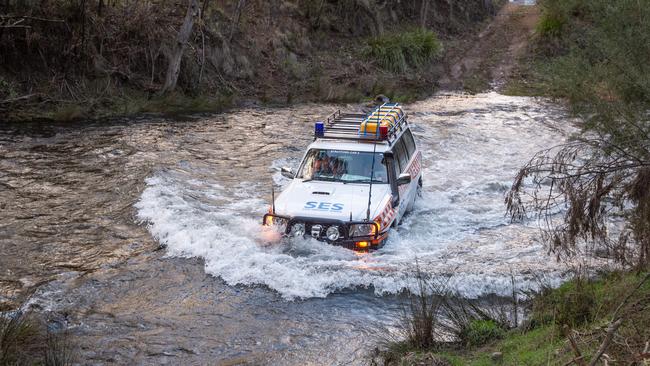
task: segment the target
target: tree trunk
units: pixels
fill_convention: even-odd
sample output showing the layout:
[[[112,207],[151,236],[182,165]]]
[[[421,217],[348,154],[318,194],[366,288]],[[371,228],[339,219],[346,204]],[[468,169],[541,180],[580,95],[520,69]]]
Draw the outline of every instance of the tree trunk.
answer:
[[[494,15],[495,14],[495,10],[493,2],[493,0],[484,0],[483,2],[486,13],[490,15]]]
[[[195,19],[200,15],[200,9],[198,0],[189,0],[189,4],[187,12],[182,25],[176,39],[176,42],[172,48],[169,55],[169,63],[164,86],[161,91],[161,93],[165,93],[173,91],[176,87],[180,71],[181,61],[184,53],[185,47],[191,35]]]
[[[429,4],[430,0],[422,0],[420,14],[420,22],[421,28],[426,29],[427,25],[427,23]]]
[[[245,4],[245,0],[238,0],[235,11],[235,13],[232,19],[231,23],[231,27],[228,39],[229,44],[231,42],[234,34],[235,29],[238,25],[241,17],[242,10]]]
[[[384,30],[383,25],[379,11],[374,1],[366,0],[357,0],[357,4],[358,4],[364,9],[367,14],[371,19],[373,24],[372,30],[373,36],[377,37],[383,35]]]

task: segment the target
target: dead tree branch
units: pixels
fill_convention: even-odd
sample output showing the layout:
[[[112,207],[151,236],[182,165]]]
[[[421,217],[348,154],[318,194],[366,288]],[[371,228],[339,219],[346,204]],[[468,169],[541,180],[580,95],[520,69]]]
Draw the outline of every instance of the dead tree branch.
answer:
[[[581,353],[573,336],[571,329],[565,324],[563,328],[565,334],[569,341],[569,343],[573,351],[575,356],[569,364],[571,363],[575,363],[580,366],[587,366],[586,361],[585,363],[584,357]]]

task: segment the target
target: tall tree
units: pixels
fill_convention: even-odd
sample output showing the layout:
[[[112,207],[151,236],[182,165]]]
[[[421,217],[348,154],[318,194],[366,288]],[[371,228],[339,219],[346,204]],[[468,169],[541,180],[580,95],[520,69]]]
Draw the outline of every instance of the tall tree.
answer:
[[[428,12],[430,0],[422,0],[421,4],[420,15],[420,22],[421,28],[426,29],[427,25]]]
[[[161,91],[161,93],[167,93],[173,91],[176,87],[180,70],[182,59],[186,45],[190,38],[195,20],[200,14],[200,8],[198,0],[189,0],[188,8],[182,25],[176,37],[176,41],[168,55],[169,63],[164,86]]]

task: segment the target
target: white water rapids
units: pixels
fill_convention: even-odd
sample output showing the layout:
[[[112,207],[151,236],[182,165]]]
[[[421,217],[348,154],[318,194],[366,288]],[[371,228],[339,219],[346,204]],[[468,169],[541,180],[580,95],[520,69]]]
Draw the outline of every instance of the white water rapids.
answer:
[[[277,185],[287,184],[278,174],[279,165],[296,164],[309,141],[313,122],[334,107],[306,105],[264,114],[246,110],[225,115],[226,125],[235,126],[229,133],[245,135],[235,138],[238,148],[200,152],[211,157],[207,160],[221,160],[217,167],[200,160],[179,160],[177,166],[158,170],[146,180],[146,187],[136,205],[138,218],[147,223],[151,234],[165,246],[169,257],[199,257],[205,259],[205,271],[233,285],[263,285],[275,290],[286,299],[324,297],[331,293],[361,287],[374,289],[376,294],[396,293],[409,286],[417,263],[423,272],[448,281],[449,287],[468,297],[511,294],[513,276],[518,290],[535,289],[541,281],[556,286],[563,278],[566,268],[550,257],[539,239],[539,228],[534,224],[511,224],[505,214],[504,195],[518,169],[537,151],[562,142],[571,131],[570,122],[561,111],[547,102],[521,97],[509,97],[491,93],[473,96],[459,95],[441,95],[406,106],[418,145],[423,152],[424,184],[423,196],[398,230],[393,230],[387,244],[376,252],[361,254],[308,239],[266,246],[260,221],[270,202],[269,178],[273,177]],[[271,130],[265,139],[247,148],[246,128],[262,124],[264,130]],[[300,122],[295,122],[294,113],[301,116]],[[242,148],[251,154],[242,157]],[[270,118],[275,118],[273,123],[264,124]],[[256,162],[240,163],[247,158]]]

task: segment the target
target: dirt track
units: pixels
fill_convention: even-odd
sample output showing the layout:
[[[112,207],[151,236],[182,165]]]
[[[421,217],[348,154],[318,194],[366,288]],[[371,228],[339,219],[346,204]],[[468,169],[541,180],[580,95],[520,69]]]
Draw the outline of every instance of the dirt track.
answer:
[[[455,89],[462,88],[473,90],[491,88],[498,90],[503,86],[510,76],[516,64],[517,60],[525,50],[528,43],[535,31],[535,26],[539,17],[539,6],[523,5],[508,2],[501,10],[491,23],[473,39],[458,48],[451,50],[447,59],[446,74],[439,81],[441,89]]]

